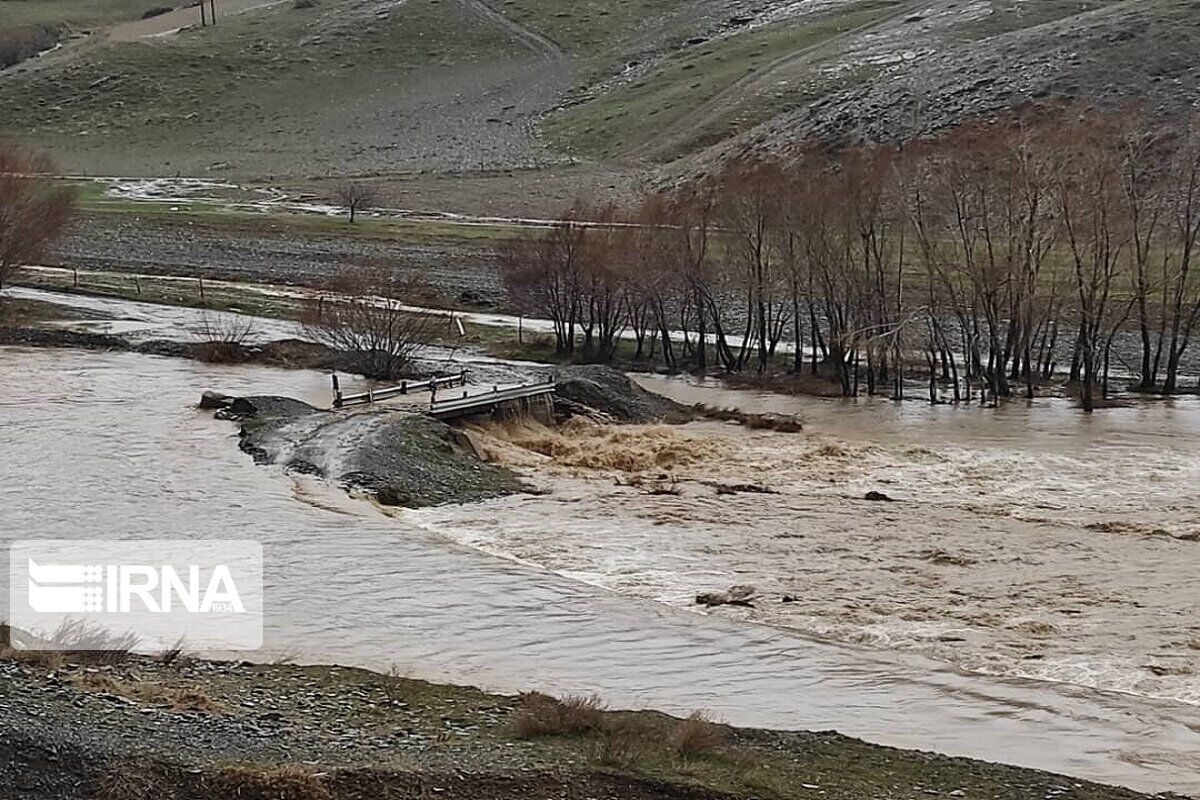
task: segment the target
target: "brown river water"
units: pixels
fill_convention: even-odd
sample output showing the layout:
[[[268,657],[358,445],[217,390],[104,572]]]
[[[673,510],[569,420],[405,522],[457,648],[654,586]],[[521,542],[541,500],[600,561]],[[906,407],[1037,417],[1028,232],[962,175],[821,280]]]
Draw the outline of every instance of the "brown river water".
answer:
[[[1148,790],[1200,791],[1200,635],[1197,453],[1200,406],[1186,401],[1113,410],[1085,419],[1063,402],[993,411],[798,400],[645,377],[646,385],[685,400],[800,413],[808,424],[803,434],[755,432],[716,423],[622,431],[507,431],[487,444],[550,489],[550,494],[387,515],[324,484],[256,465],[236,447],[236,428],[193,408],[203,388],[327,401],[327,377],[318,373],[210,365],[129,354],[0,348],[0,545],[17,538],[248,538],[263,541],[267,560],[267,648],[306,660],[357,664],[510,691],[595,692],[615,706],[708,711],[732,724],[836,730],[873,741],[1031,766]],[[750,582],[762,593],[756,608],[694,613],[693,594]],[[640,470],[675,474],[680,495],[651,495],[621,482]],[[779,494],[718,494],[711,481],[762,483]],[[544,457],[511,443],[561,436]],[[867,489],[886,491],[897,503],[865,503]]]

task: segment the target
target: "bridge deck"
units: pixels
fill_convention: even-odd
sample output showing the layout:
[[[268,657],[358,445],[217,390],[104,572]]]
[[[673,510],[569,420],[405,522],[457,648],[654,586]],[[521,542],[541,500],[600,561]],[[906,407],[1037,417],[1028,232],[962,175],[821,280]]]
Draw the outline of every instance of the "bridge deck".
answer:
[[[536,383],[502,389],[496,387],[491,391],[473,395],[464,394],[464,396],[433,401],[430,406],[429,414],[440,419],[446,419],[488,412],[505,403],[552,395],[556,387],[554,382]]]

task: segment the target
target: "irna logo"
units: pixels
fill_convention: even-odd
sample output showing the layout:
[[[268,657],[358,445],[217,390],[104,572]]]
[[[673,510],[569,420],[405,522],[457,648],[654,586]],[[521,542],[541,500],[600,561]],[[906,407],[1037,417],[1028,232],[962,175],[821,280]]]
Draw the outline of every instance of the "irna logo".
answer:
[[[229,612],[246,613],[228,565],[219,564],[206,569],[196,563],[179,569],[171,565],[154,566],[141,564],[97,565],[44,565],[28,558],[28,603],[34,611],[45,613],[129,613],[133,611],[168,613],[181,609],[191,613]]]
[[[10,548],[9,579],[9,623],[48,649],[102,649],[133,646],[138,652],[157,653],[183,642],[192,650],[244,651],[262,647],[264,606],[262,545],[246,540],[195,540],[27,540],[14,542]],[[80,630],[97,634],[84,643],[67,641],[68,634],[78,639]]]

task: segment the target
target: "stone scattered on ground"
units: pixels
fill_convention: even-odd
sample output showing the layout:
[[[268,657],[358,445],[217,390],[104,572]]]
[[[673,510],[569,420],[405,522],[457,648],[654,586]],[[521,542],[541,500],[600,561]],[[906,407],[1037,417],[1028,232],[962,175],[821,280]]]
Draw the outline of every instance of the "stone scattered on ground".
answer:
[[[447,800],[713,800],[735,798],[862,800],[947,796],[987,800],[1137,800],[1145,795],[1042,772],[873,745],[833,733],[760,731],[673,718],[654,712],[615,712],[586,708],[586,725],[563,728],[560,715],[529,719],[535,711],[557,712],[566,706],[540,695],[512,697],[335,666],[262,665],[198,660],[184,654],[173,658],[129,656],[101,665],[75,654],[17,652],[0,646],[0,796],[34,800],[107,797],[116,800],[358,800],[443,798]]]

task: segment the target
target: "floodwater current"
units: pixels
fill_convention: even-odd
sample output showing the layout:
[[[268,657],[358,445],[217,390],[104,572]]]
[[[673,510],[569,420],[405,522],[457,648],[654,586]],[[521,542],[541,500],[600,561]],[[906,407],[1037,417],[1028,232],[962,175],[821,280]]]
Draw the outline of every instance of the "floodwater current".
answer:
[[[615,484],[608,472],[550,461],[529,471],[551,494],[390,515],[315,480],[257,466],[236,448],[236,427],[193,408],[202,389],[238,394],[284,394],[324,404],[328,378],[321,373],[210,365],[141,355],[0,347],[0,546],[16,538],[141,538],[258,539],[266,549],[267,649],[305,661],[355,664],[509,691],[594,692],[616,707],[652,707],[679,714],[702,708],[735,725],[836,730],[872,741],[1036,767],[1147,790],[1200,791],[1200,712],[1186,647],[1197,631],[1196,457],[1191,451],[1198,411],[1186,403],[1125,409],[1083,422],[1065,405],[1001,413],[819,404],[645,378],[656,389],[713,404],[803,404],[810,431],[791,437],[707,423],[646,435],[698,441],[699,459],[678,461],[684,493],[658,496]],[[743,581],[757,584],[765,599],[754,611],[692,614],[687,594]],[[1115,684],[1063,672],[1074,652],[1082,663],[1155,661],[1144,683]],[[709,493],[699,474],[714,463],[723,479],[760,481],[779,495]],[[866,505],[859,493],[880,487],[900,501]],[[1014,662],[1052,663],[1047,673],[1009,669]],[[999,648],[1002,659],[972,663],[970,653]],[[783,592],[805,599],[783,605]]]

